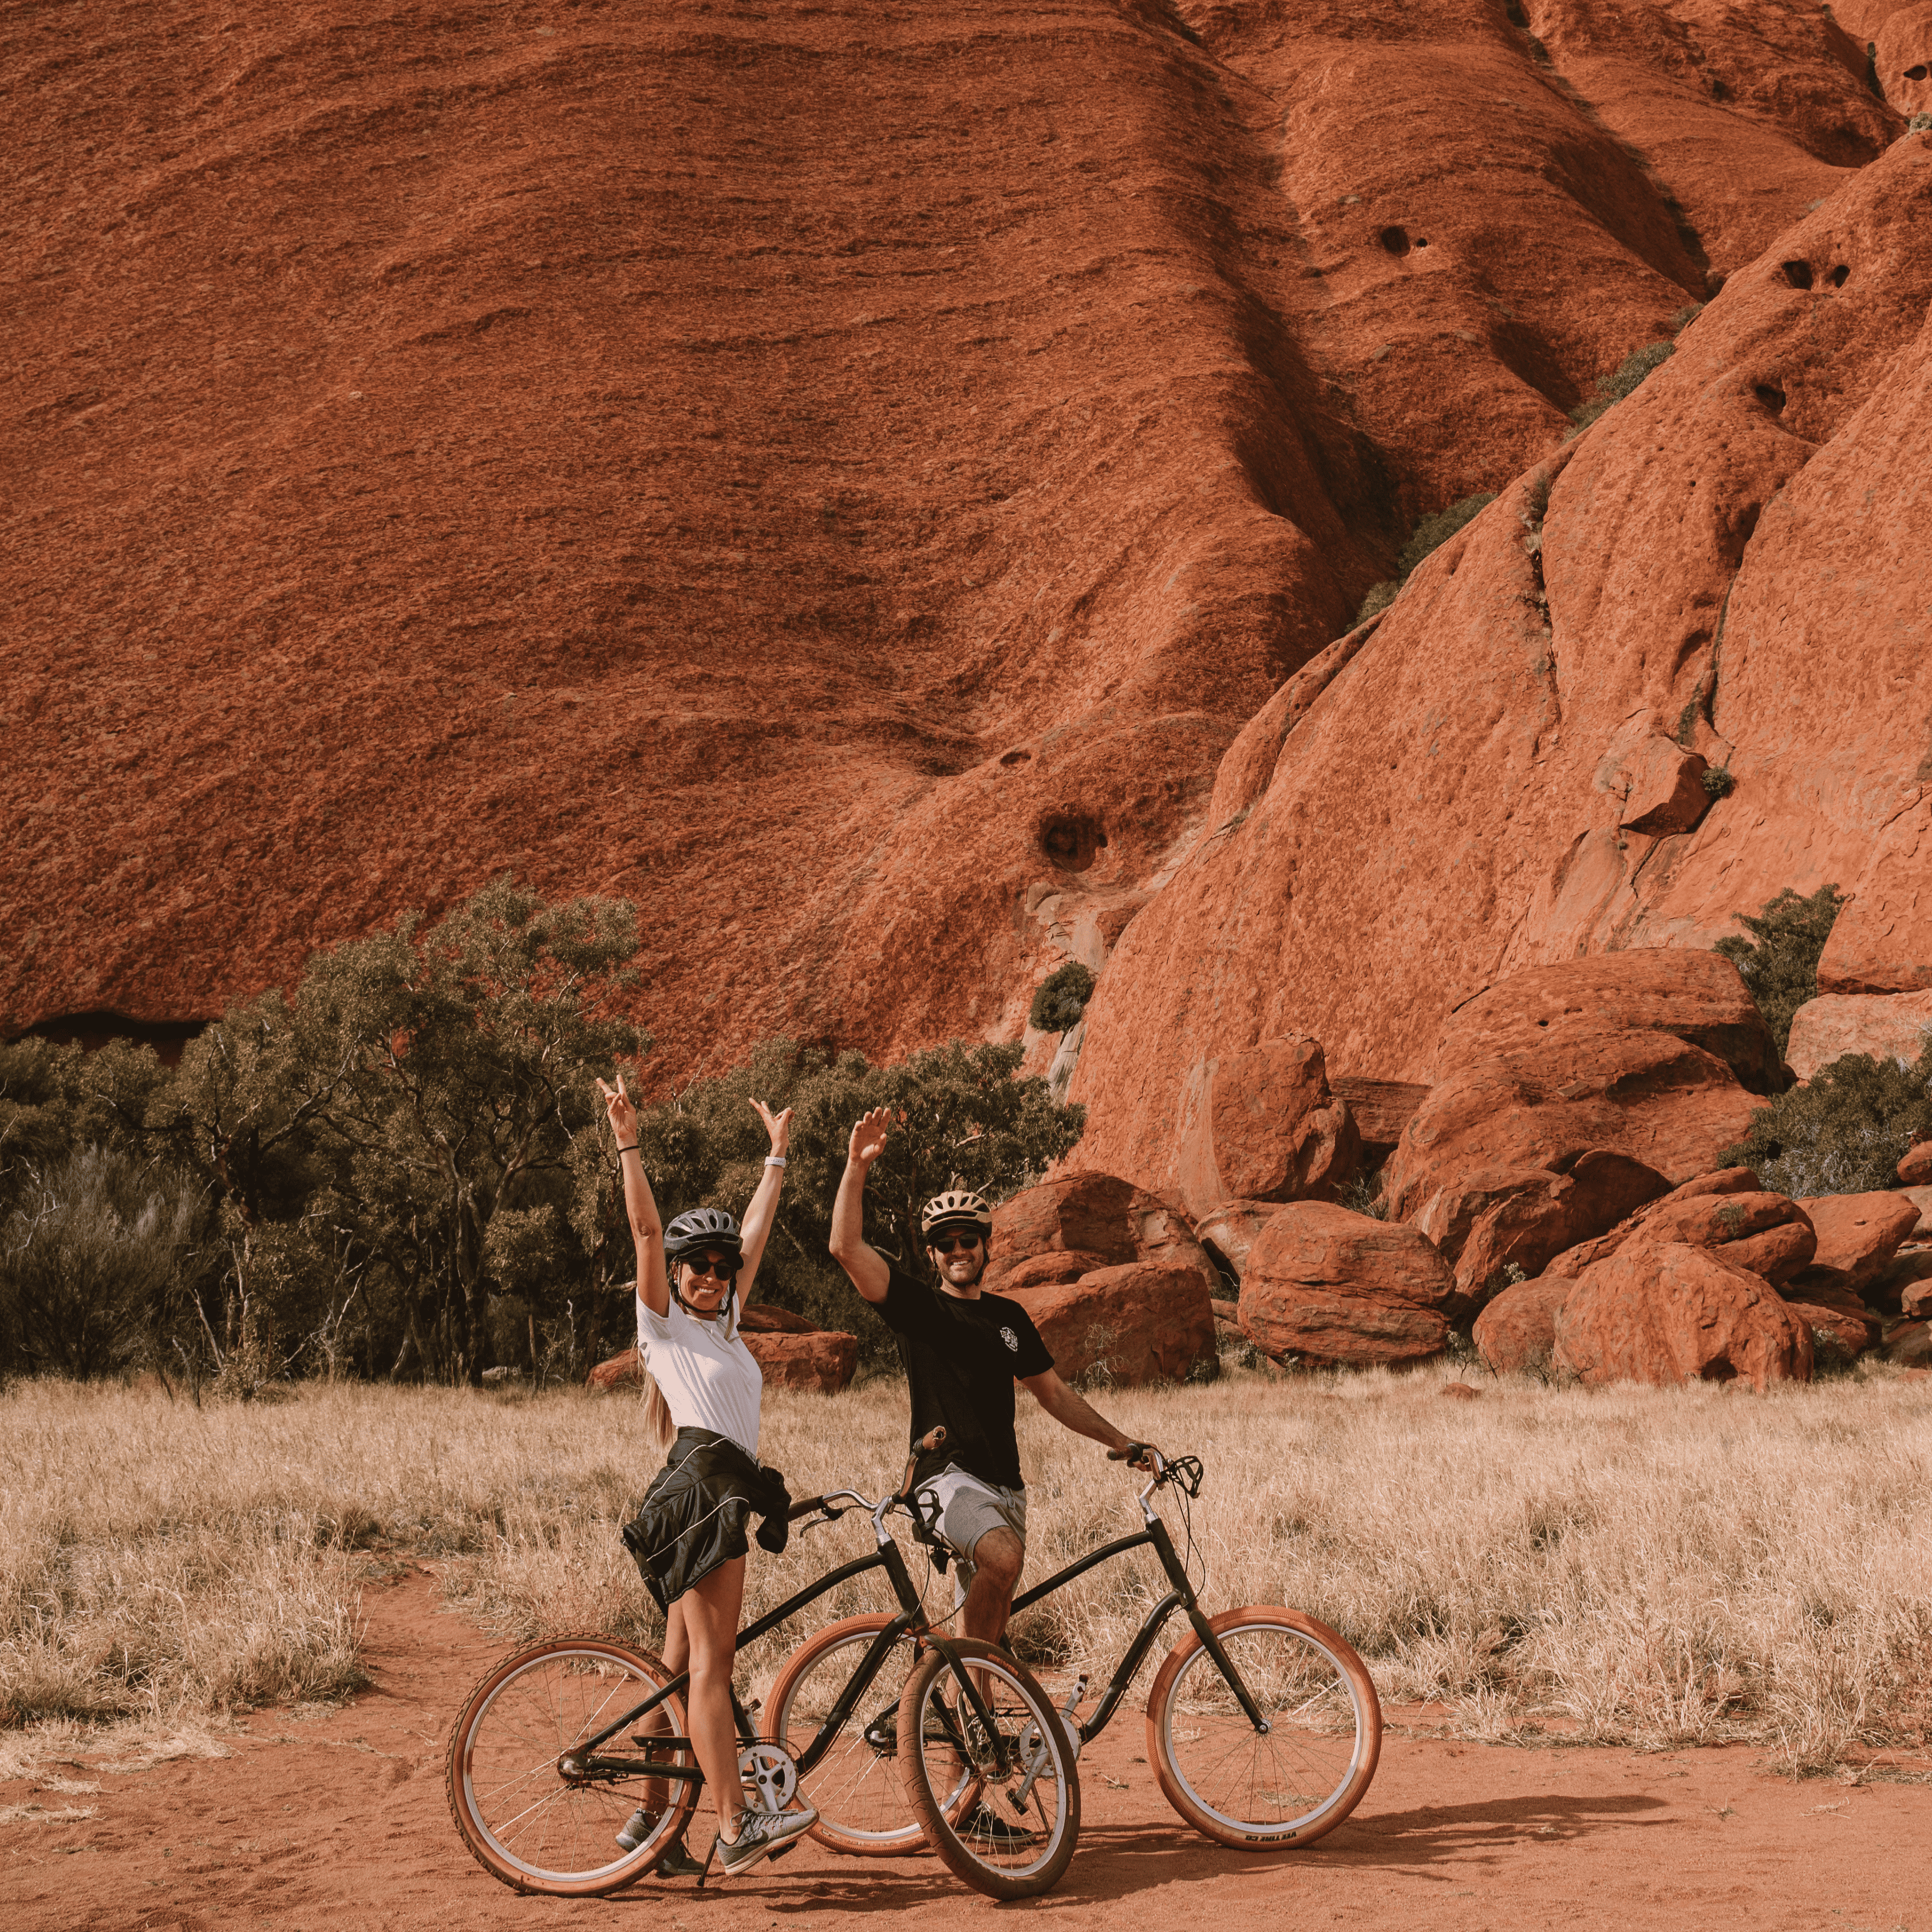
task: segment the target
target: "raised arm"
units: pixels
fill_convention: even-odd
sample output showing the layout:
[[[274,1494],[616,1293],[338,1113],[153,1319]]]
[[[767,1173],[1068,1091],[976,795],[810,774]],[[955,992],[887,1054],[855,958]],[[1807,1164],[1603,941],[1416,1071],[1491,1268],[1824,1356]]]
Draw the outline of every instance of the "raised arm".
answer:
[[[627,1212],[634,1237],[638,1267],[636,1291],[639,1300],[655,1315],[663,1316],[668,1313],[669,1298],[664,1258],[662,1222],[637,1148],[638,1124],[635,1108],[628,1095],[621,1070],[614,1089],[598,1079],[598,1084],[616,1140],[623,1181]]]
[[[885,1259],[863,1239],[863,1196],[869,1169],[884,1150],[890,1120],[890,1110],[880,1107],[866,1114],[854,1125],[848,1147],[848,1159],[834,1203],[830,1249],[862,1298],[874,1304],[884,1301],[890,1286],[890,1268]]]
[[[764,1121],[771,1139],[770,1152],[760,1183],[746,1212],[741,1229],[742,1263],[737,1285],[740,1311],[750,1302],[752,1287],[775,1220],[784,1176],[784,1162],[787,1153],[790,1109],[775,1116],[763,1102],[753,1098],[750,1102]]]

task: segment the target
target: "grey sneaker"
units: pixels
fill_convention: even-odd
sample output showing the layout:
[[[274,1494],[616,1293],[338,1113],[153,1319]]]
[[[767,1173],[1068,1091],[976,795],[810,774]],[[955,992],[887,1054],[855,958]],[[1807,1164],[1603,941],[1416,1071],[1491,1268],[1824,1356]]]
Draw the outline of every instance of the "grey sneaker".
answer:
[[[634,1812],[628,1821],[616,1835],[616,1844],[626,1852],[634,1851],[649,1838],[657,1822],[657,1814],[640,1808]]]
[[[724,1874],[728,1876],[748,1869],[808,1831],[818,1819],[816,1809],[808,1805],[801,1809],[780,1812],[747,1811],[740,1816],[739,1834],[734,1840],[719,1839],[716,1849]]]

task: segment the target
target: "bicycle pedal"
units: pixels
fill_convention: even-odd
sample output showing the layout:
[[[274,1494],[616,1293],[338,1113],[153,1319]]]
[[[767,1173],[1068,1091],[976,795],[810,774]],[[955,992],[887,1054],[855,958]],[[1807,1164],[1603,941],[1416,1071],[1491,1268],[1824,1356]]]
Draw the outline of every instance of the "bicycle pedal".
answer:
[[[775,1863],[790,1855],[796,1847],[798,1840],[794,1839],[775,1849],[767,1854],[764,1862],[768,1864]]]

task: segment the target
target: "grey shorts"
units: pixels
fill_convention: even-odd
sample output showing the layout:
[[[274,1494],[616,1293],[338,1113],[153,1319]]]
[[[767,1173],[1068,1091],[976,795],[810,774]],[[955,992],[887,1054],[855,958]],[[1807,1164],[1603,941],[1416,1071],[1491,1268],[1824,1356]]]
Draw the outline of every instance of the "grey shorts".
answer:
[[[970,1556],[983,1536],[995,1528],[1010,1528],[1024,1543],[1027,1531],[1027,1499],[1024,1488],[1009,1488],[990,1484],[950,1463],[937,1476],[919,1486],[920,1497],[933,1496],[937,1507],[933,1526],[956,1554],[955,1607],[963,1602],[976,1570]]]

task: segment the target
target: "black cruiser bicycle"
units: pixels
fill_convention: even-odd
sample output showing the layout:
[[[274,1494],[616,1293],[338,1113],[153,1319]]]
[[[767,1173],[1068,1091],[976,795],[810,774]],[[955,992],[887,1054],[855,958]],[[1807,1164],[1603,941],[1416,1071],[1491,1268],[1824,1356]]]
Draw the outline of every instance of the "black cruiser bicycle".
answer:
[[[1159,1634],[1178,1612],[1190,1626],[1157,1672],[1146,1703],[1147,1756],[1169,1802],[1184,1820],[1209,1838],[1240,1850],[1273,1851],[1308,1846],[1348,1817],[1368,1788],[1377,1766],[1382,1726],[1378,1700],[1366,1666],[1342,1636],[1315,1618],[1283,1606],[1247,1606],[1205,1615],[1166,1526],[1149,1500],[1163,1487],[1189,1503],[1199,1493],[1203,1468],[1192,1456],[1168,1460],[1148,1444],[1132,1444],[1112,1460],[1147,1458],[1154,1473],[1137,1498],[1145,1527],[1086,1555],[1014,1600],[1017,1614],[1093,1568],[1143,1546],[1154,1550],[1170,1588],[1152,1606],[1088,1718],[1076,1715],[1089,1680],[1082,1675],[1060,1712],[1076,1754],[1112,1722]],[[923,1832],[896,1792],[891,1766],[903,1724],[889,1706],[844,1744],[832,1776],[821,1775],[812,1792],[820,1816],[811,1834],[841,1850],[874,1855],[918,1850]],[[870,1615],[836,1622],[800,1646],[773,1686],[766,1721],[770,1735],[802,1746],[838,1705],[854,1657],[870,1654],[896,1621]]]
[[[806,1791],[821,1812],[816,1836],[850,1850],[841,1832],[866,1836],[889,1807],[899,1850],[930,1845],[956,1876],[992,1898],[1013,1899],[1047,1892],[1064,1873],[1077,1842],[1080,1811],[1076,1748],[1048,1698],[1025,1668],[996,1646],[934,1634],[886,1518],[910,1503],[904,1492],[875,1502],[844,1490],[794,1504],[791,1519],[830,1522],[856,1508],[872,1515],[877,1551],[836,1568],[740,1633],[741,1646],[769,1632],[848,1579],[883,1569],[902,1607],[896,1616],[872,1618],[863,1645],[834,1646],[843,1677],[834,1687],[823,1671],[824,1631],[808,1640],[780,1672],[764,1736],[733,1690],[747,1805],[786,1810]],[[459,1832],[483,1868],[517,1891],[566,1896],[607,1895],[642,1878],[686,1829],[703,1783],[679,1699],[688,1682],[652,1652],[586,1636],[548,1639],[496,1664],[475,1687],[456,1720],[447,1754],[448,1795]],[[616,1834],[640,1811],[646,1828],[631,1850],[617,1849]]]

